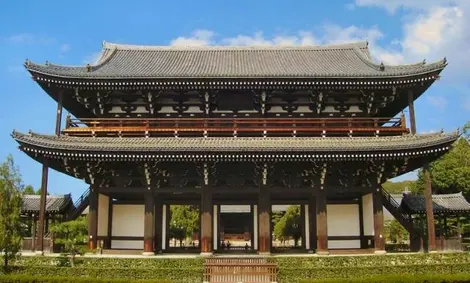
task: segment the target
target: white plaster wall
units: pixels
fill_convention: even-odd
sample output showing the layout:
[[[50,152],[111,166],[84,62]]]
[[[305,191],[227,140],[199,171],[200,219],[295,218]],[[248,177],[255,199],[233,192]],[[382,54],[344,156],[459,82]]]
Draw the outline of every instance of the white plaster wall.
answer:
[[[107,236],[108,230],[109,207],[109,197],[105,195],[101,194],[99,194],[98,199],[98,236]]]
[[[144,205],[113,205],[112,230],[112,236],[121,236],[144,237]]]
[[[372,193],[362,196],[363,208],[363,213],[364,231],[364,235],[367,236],[373,236],[374,234],[374,228],[373,207],[373,200]]]
[[[328,248],[331,249],[352,249],[352,248],[356,249],[360,249],[360,240],[329,240],[328,243]]]
[[[328,236],[360,236],[359,219],[359,211],[358,204],[328,204],[327,207],[327,214]]]
[[[135,249],[140,250],[144,248],[144,241],[142,240],[135,241],[125,240],[112,240],[111,247],[113,249]]]

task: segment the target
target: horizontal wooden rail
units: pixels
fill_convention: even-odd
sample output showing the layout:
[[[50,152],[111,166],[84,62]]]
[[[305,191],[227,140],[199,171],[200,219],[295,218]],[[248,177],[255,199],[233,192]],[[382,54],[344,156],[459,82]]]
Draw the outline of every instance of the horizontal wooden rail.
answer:
[[[396,134],[408,132],[403,118],[173,118],[154,118],[146,119],[130,118],[126,119],[116,118],[100,118],[96,119],[67,119],[66,128],[62,131],[66,134],[76,136],[93,136],[97,135],[110,136],[114,135],[121,136],[133,136],[144,135],[148,136],[166,134],[179,134],[183,133],[208,135],[213,133],[218,135],[231,134],[235,136],[239,134],[266,134],[270,133],[279,134],[294,134],[343,133],[349,134],[356,133],[369,133],[376,134],[380,132]]]

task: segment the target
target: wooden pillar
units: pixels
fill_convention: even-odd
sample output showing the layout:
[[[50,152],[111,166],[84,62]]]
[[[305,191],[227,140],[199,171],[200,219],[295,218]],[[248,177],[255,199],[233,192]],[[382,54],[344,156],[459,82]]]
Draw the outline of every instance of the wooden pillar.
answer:
[[[363,249],[367,248],[367,242],[364,235],[364,219],[363,202],[363,198],[361,195],[358,200],[358,204],[359,222],[360,242],[360,248]]]
[[[304,249],[306,249],[306,240],[307,234],[306,225],[306,213],[305,206],[304,204],[300,204],[300,223],[299,223],[301,231],[301,247]]]
[[[213,224],[212,219],[213,213],[212,198],[212,192],[210,186],[204,185],[202,189],[201,198],[201,211],[200,209],[201,217],[201,236],[200,234],[201,242],[201,254],[207,254],[212,253],[212,226]]]
[[[163,234],[163,201],[161,197],[162,196],[157,195],[154,202],[155,212],[155,217],[154,215],[155,223],[155,233],[154,238],[155,244],[155,250],[157,253],[161,253],[163,248],[162,246]]]
[[[410,89],[408,92],[408,104],[409,110],[410,128],[411,134],[416,134],[416,124],[415,115],[414,102],[414,98],[413,93]]]
[[[328,254],[328,238],[327,215],[327,202],[326,189],[322,185],[319,191],[318,189],[318,193],[316,197],[316,216],[317,224],[316,222],[317,228],[317,245],[316,254]]]
[[[374,228],[374,237],[375,253],[385,253],[384,225],[383,205],[382,194],[382,189],[380,185],[378,185],[373,194],[373,206]]]
[[[107,235],[107,239],[105,247],[107,249],[111,249],[112,245],[112,233],[113,225],[112,227],[113,215],[113,200],[111,196],[109,196],[108,209],[108,222]]]
[[[317,249],[317,227],[316,206],[317,208],[316,201],[316,197],[312,196],[310,196],[309,201],[309,227],[310,225],[309,232],[309,244],[310,246],[309,250],[313,251]]]
[[[45,223],[46,201],[47,196],[48,174],[48,161],[47,159],[43,161],[42,174],[41,190],[40,201],[39,217],[38,230],[38,239],[39,243],[37,253],[39,254],[43,254],[44,250],[44,243]]]
[[[154,221],[155,223],[154,216],[154,197],[152,191],[145,193],[144,200],[145,204],[144,227],[144,255],[154,255],[154,250],[153,246],[154,242]]]
[[[88,226],[88,231],[89,237],[88,242],[88,246],[90,250],[93,250],[97,248],[97,242],[98,220],[98,192],[97,188],[92,186],[90,189],[89,199],[89,203]]]
[[[258,243],[258,252],[262,254],[266,254],[271,252],[271,207],[270,194],[269,189],[267,185],[261,185],[258,198],[258,238],[259,236]]]
[[[63,96],[63,92],[61,91],[59,91],[58,96],[58,100],[56,118],[56,124],[55,133],[58,137],[60,134],[61,130],[62,112]]]
[[[429,169],[429,163],[426,163],[423,168],[424,181],[425,185],[425,196],[426,212],[428,232],[428,252],[436,251],[436,246],[435,227],[433,210],[431,181]]]
[[[33,214],[32,217],[32,232],[31,230],[32,236],[32,251],[36,251],[36,244],[37,228],[37,224],[36,215]]]

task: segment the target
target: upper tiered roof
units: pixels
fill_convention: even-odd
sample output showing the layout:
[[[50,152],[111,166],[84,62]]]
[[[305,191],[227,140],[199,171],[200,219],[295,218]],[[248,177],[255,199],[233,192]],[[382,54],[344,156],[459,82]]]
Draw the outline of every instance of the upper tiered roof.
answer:
[[[156,79],[212,78],[357,78],[400,78],[440,72],[447,64],[445,59],[428,65],[424,61],[416,64],[393,66],[375,63],[372,59],[366,42],[321,46],[308,46],[288,47],[284,46],[258,47],[209,46],[199,47],[149,46],[114,44],[105,42],[99,60],[95,65],[81,66],[66,66],[50,64],[41,65],[26,61],[26,68],[31,72],[60,78],[79,79]]]

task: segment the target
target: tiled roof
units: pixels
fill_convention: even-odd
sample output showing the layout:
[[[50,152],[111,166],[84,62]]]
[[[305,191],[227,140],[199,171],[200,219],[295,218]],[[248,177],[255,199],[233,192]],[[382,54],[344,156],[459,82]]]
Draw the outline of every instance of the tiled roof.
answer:
[[[32,134],[25,134],[13,132],[12,136],[21,144],[52,150],[69,150],[87,152],[181,152],[189,151],[194,152],[287,152],[340,152],[404,150],[422,148],[442,145],[452,143],[458,138],[459,134],[455,133],[446,134],[442,133],[437,133],[421,135],[406,135],[383,137],[268,137],[239,137],[235,138],[229,137],[182,137],[178,138],[172,137],[135,137],[122,138],[116,137],[78,137]]]
[[[65,195],[48,195],[46,199],[46,213],[63,213],[66,208],[72,203],[71,194]],[[28,212],[35,213],[39,213],[40,205],[40,195],[23,195],[23,199],[22,212],[24,213]]]
[[[442,212],[457,212],[470,211],[470,204],[461,193],[456,193],[454,194],[440,194],[432,195],[433,205],[433,210],[435,213]],[[425,199],[424,195],[420,195],[404,194],[401,205],[403,206],[412,212],[417,213],[422,213],[426,211]]]
[[[421,63],[415,64],[391,66],[378,64],[372,61],[366,42],[339,45],[321,46],[308,46],[288,47],[284,46],[266,47],[241,47],[219,46],[190,47],[154,46],[123,45],[119,44],[104,43],[101,57],[96,65],[88,67],[84,66],[66,66],[50,64],[42,65],[27,61],[25,65],[30,71],[63,78],[121,79],[132,78],[359,78],[388,77],[393,78],[425,74],[442,70],[447,64],[446,59],[430,64]]]

